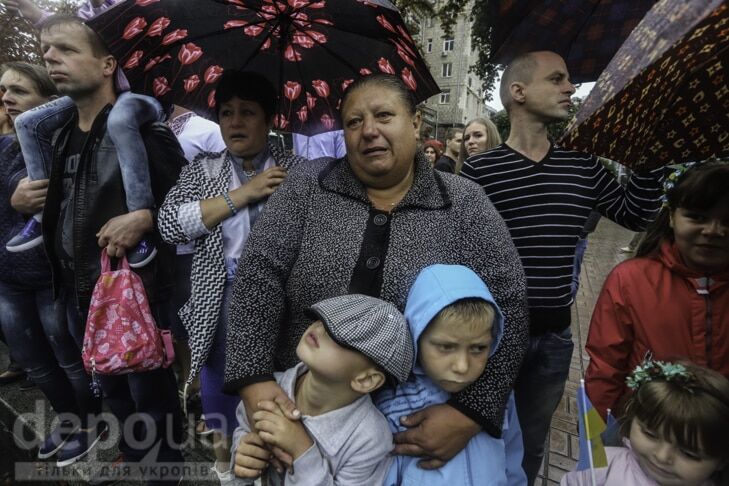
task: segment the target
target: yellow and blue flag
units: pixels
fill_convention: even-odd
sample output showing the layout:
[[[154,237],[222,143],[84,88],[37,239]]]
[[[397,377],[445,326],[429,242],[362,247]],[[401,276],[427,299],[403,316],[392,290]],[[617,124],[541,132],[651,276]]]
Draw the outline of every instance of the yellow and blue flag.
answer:
[[[577,392],[578,417],[579,421],[579,459],[576,470],[583,470],[603,467],[607,467],[607,459],[601,436],[601,434],[606,428],[605,423],[591,403],[585,391],[584,380],[581,380],[580,387]]]

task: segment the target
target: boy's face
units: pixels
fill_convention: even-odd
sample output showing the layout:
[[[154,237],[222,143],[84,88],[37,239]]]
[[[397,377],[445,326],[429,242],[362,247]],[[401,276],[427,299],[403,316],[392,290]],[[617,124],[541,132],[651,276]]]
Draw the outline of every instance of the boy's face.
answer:
[[[492,319],[485,317],[477,321],[467,322],[457,321],[452,318],[438,318],[430,323],[419,339],[419,362],[424,371],[436,384],[449,393],[455,393],[464,389],[479,378],[483,372],[487,363],[492,339]]]
[[[301,361],[305,363],[310,370],[332,382],[350,383],[353,378],[363,371],[374,366],[370,359],[357,351],[345,348],[339,345],[331,338],[322,322],[318,320],[310,325],[300,340],[296,350],[297,355]]]

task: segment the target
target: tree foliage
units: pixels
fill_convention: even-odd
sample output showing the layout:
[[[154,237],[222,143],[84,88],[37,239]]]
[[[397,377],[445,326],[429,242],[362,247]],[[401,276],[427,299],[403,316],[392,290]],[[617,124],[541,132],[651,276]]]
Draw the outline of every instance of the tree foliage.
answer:
[[[547,129],[550,140],[556,141],[559,140],[564,133],[569,122],[576,114],[579,110],[583,100],[578,97],[572,97],[572,105],[569,110],[570,118],[558,122],[554,122],[547,125]],[[505,110],[501,110],[494,115],[491,119],[496,125],[501,137],[504,141],[508,138],[510,130],[510,125],[509,118]]]
[[[436,17],[446,33],[451,33],[457,21],[459,15],[465,14],[472,23],[471,38],[473,48],[477,51],[477,62],[470,67],[470,71],[476,74],[482,81],[482,88],[487,101],[491,101],[491,96],[498,74],[499,65],[490,62],[491,50],[491,24],[489,20],[489,2],[495,0],[475,0],[470,11],[464,12],[469,2],[462,0],[441,0],[436,2],[428,0],[394,0],[395,4],[400,10],[406,20],[407,27],[414,33],[418,32],[418,24],[407,20],[414,16],[419,18]]]
[[[25,61],[36,64],[41,64],[42,62],[38,33],[29,22],[19,15],[7,9],[0,2],[0,64],[10,61]],[[55,2],[48,0],[38,0],[37,4],[44,9],[56,13],[73,13],[77,10],[79,1],[75,0],[64,0]]]

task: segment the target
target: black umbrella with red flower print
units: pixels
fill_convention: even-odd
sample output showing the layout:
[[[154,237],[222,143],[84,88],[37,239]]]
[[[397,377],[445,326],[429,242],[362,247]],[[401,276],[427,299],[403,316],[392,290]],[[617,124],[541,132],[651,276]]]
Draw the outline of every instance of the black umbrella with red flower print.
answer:
[[[126,0],[87,22],[102,38],[125,71],[133,90],[155,96],[161,101],[178,104],[209,118],[214,118],[214,90],[216,82],[225,69],[251,70],[263,74],[280,90],[275,124],[278,129],[311,135],[340,128],[338,110],[343,91],[357,78],[377,71],[399,76],[413,92],[418,102],[440,92],[396,8],[386,0]]]

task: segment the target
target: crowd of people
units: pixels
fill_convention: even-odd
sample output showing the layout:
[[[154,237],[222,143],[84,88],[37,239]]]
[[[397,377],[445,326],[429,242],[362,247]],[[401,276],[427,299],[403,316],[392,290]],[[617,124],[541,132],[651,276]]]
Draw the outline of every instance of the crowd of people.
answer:
[[[180,106],[162,107],[154,98],[129,92],[123,73],[98,36],[77,16],[46,16],[28,0],[2,0],[38,23],[45,67],[14,61],[0,66],[4,124],[0,145],[0,325],[16,368],[7,370],[13,380],[22,369],[59,415],[36,453],[64,468],[84,458],[114,428],[120,429],[120,460],[129,465],[183,464],[183,424],[189,396],[201,395],[201,431],[212,433],[215,475],[221,484],[251,484],[262,475],[272,484],[350,485],[455,484],[533,485],[538,474],[552,417],[563,394],[573,353],[571,313],[586,236],[602,216],[635,231],[647,231],[634,258],[617,266],[607,278],[589,327],[587,393],[598,412],[619,418],[622,440],[608,448],[608,467],[566,475],[563,484],[642,484],[729,485],[729,452],[724,444],[729,431],[729,164],[718,160],[682,166],[665,179],[663,169],[632,173],[622,186],[594,155],[565,149],[548,138],[547,124],[568,118],[574,89],[564,59],[549,50],[520,54],[505,68],[499,93],[512,127],[505,142],[491,120],[479,118],[447,131],[444,143],[419,142],[421,119],[410,89],[396,76],[375,73],[352,81],[340,104],[342,131],[298,140],[295,156],[268,142],[277,104],[277,88],[259,72],[226,70],[218,80],[214,96],[217,125]],[[178,370],[162,367],[120,374],[88,373],[81,354],[94,290],[101,271],[102,250],[116,265],[126,261],[141,278],[154,321],[174,336]],[[179,484],[180,473],[141,474],[147,484]],[[91,15],[115,2],[84,4]]]

